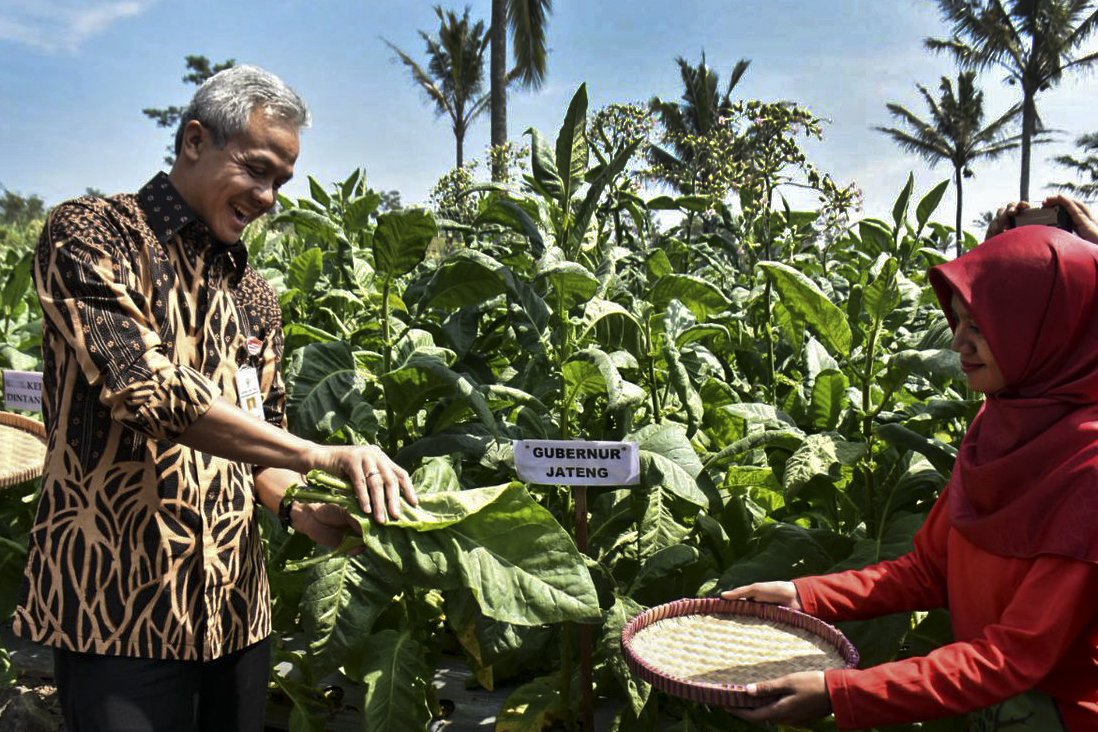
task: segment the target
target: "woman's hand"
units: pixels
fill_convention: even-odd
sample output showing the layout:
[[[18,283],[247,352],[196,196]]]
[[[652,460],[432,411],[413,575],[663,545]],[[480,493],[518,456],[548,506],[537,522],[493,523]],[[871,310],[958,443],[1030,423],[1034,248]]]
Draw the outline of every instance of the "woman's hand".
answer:
[[[1046,198],[1042,206],[1046,207],[1059,206],[1068,212],[1074,225],[1076,235],[1094,244],[1098,244],[1098,223],[1086,204],[1058,193],[1057,195]]]
[[[746,691],[749,696],[762,698],[773,697],[777,699],[755,709],[739,708],[728,710],[736,716],[751,722],[770,722],[793,725],[805,725],[830,714],[832,709],[823,671],[808,671],[790,674],[774,680],[747,685]]]
[[[728,600],[748,600],[780,605],[798,611],[803,611],[794,583],[788,581],[773,581],[769,582],[761,582],[735,588],[721,593],[722,598]]]
[[[1011,228],[1011,219],[1020,212],[1027,210],[1033,207],[1028,201],[1018,201],[1007,204],[999,209],[989,224],[984,237],[985,241]]]
[[[1098,244],[1098,221],[1085,204],[1062,194],[1056,194],[1045,199],[1042,203],[1042,208],[1049,208],[1059,206],[1067,211],[1073,223],[1076,235],[1094,244]],[[1028,201],[1020,201],[1007,204],[999,209],[990,223],[985,235],[985,241],[1011,228],[1011,218],[1021,212],[1034,207]]]

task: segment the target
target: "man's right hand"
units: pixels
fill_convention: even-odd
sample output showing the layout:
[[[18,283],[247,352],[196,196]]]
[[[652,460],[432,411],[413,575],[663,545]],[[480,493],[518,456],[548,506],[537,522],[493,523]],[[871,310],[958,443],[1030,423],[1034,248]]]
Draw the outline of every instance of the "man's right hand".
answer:
[[[761,582],[735,588],[721,593],[722,598],[728,600],[747,600],[780,605],[798,611],[803,611],[795,585],[789,581],[773,581],[769,582]]]

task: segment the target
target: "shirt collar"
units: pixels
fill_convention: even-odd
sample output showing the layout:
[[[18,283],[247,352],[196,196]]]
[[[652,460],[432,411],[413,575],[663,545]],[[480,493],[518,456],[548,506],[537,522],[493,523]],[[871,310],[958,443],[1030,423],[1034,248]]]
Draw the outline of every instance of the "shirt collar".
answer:
[[[186,203],[166,173],[160,171],[139,191],[138,198],[141,206],[158,241],[164,244],[189,225],[194,224],[202,229],[197,238],[201,242],[206,242],[215,256],[225,254],[232,264],[234,271],[233,283],[239,282],[243,276],[247,265],[247,250],[242,241],[238,240],[230,245],[219,242],[193,209]]]

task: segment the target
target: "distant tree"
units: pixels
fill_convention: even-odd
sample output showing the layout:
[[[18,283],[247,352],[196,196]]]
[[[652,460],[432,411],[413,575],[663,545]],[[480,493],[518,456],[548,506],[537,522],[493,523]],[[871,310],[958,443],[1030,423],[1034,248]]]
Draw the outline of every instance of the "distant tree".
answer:
[[[1058,84],[1067,69],[1091,66],[1098,58],[1098,52],[1077,57],[1073,55],[1094,31],[1098,20],[1098,10],[1087,0],[936,0],[945,18],[953,24],[953,37],[946,39],[925,39],[926,48],[951,53],[963,67],[980,70],[996,65],[1006,71],[1008,84],[1020,86],[1022,92],[1021,113],[1022,120],[1021,145],[1020,200],[1029,200],[1031,148],[1035,135],[1044,128],[1036,108],[1036,95]]]
[[[44,199],[34,194],[27,196],[21,195],[6,188],[0,187],[0,224],[13,225],[23,225],[44,218],[46,210]]]
[[[486,110],[490,96],[482,93],[484,78],[484,56],[488,49],[489,38],[482,20],[472,24],[469,17],[470,10],[467,5],[460,20],[453,11],[444,11],[437,5],[434,10],[441,21],[437,38],[433,38],[423,31],[418,32],[427,44],[428,65],[426,70],[402,50],[387,40],[383,39],[409,70],[415,83],[423,90],[434,105],[437,115],[446,114],[450,117],[456,144],[456,168],[462,168],[464,161],[464,140],[471,123]]]
[[[207,57],[200,55],[189,55],[185,57],[186,66],[191,71],[182,77],[183,82],[199,86],[216,73],[235,66],[235,59],[229,59],[220,63],[212,64]],[[172,105],[166,108],[148,108],[142,109],[142,113],[156,123],[158,127],[170,128],[173,134],[172,141],[168,148],[169,153],[164,159],[168,165],[172,165],[174,161],[174,132],[186,108]]]
[[[735,64],[723,93],[719,87],[719,73],[707,66],[704,51],[700,62],[696,67],[681,57],[676,58],[684,89],[680,102],[669,102],[654,96],[649,103],[650,108],[658,117],[662,130],[660,137],[661,145],[652,145],[649,152],[655,178],[675,188],[684,194],[694,194],[709,186],[710,181],[718,178],[719,155],[712,156],[705,153],[715,144],[720,147],[717,133],[728,131],[731,122],[733,102],[730,95],[750,65],[750,60],[742,59]]]
[[[546,76],[548,50],[546,36],[549,15],[552,11],[552,0],[492,0],[492,8],[490,34],[491,40],[490,81],[491,131],[490,141],[493,148],[507,144],[507,87],[517,78],[521,87],[527,89],[541,89]],[[501,181],[506,173],[503,162],[493,160],[492,180]],[[508,72],[508,34],[514,45],[515,67]]]
[[[958,257],[962,252],[963,179],[974,176],[970,166],[977,160],[995,158],[1007,151],[1018,148],[1021,143],[1020,135],[1007,135],[1004,130],[1018,117],[1021,105],[1017,104],[990,124],[984,126],[983,92],[974,85],[975,71],[965,71],[958,74],[956,91],[949,77],[941,77],[939,99],[935,99],[925,87],[916,84],[928,107],[929,120],[922,119],[901,105],[890,103],[886,105],[889,111],[905,128],[875,127],[877,131],[887,134],[904,150],[917,154],[933,166],[942,161],[948,161],[953,166],[956,191],[956,244]]]
[[[1054,183],[1048,184],[1053,188],[1070,194],[1085,201],[1092,201],[1098,199],[1098,133],[1089,133],[1076,138],[1076,145],[1081,149],[1079,158],[1073,155],[1062,155],[1054,158],[1054,162],[1073,171],[1087,182],[1081,183]]]
[[[377,191],[381,198],[379,205],[379,211],[381,212],[401,210],[402,206],[401,195],[396,189],[387,191]]]

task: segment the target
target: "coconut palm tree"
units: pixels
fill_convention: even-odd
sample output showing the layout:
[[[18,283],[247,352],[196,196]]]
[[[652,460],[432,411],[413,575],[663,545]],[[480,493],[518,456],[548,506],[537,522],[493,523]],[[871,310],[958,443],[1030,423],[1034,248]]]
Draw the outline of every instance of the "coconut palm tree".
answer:
[[[472,24],[468,5],[460,19],[451,11],[444,11],[437,5],[434,10],[441,21],[437,38],[433,38],[424,31],[419,31],[427,46],[428,65],[426,70],[407,54],[387,40],[383,39],[409,70],[415,83],[423,90],[434,105],[437,115],[449,114],[456,143],[456,168],[462,168],[464,160],[463,151],[465,135],[473,121],[487,109],[489,94],[482,94],[484,78],[484,56],[488,49],[489,38],[482,20]]]
[[[695,139],[705,137],[729,120],[732,106],[731,93],[751,63],[748,59],[740,59],[733,68],[724,92],[719,90],[719,73],[707,66],[704,51],[700,62],[696,67],[681,57],[676,58],[684,88],[680,102],[668,102],[654,96],[649,103],[650,109],[657,114],[663,129],[662,140],[666,147],[653,145],[650,150],[650,158],[655,172],[654,177],[688,194],[696,193],[695,186],[691,181],[705,180],[709,177],[704,169],[688,173],[692,166],[705,166],[704,161],[696,160]]]
[[[936,0],[946,19],[953,24],[953,37],[946,39],[926,39],[924,43],[931,50],[950,52],[963,67],[981,70],[996,65],[1005,71],[1007,84],[1020,86],[1022,93],[1021,112],[1022,120],[1021,147],[1020,199],[1029,199],[1030,150],[1034,137],[1043,127],[1036,108],[1036,95],[1058,84],[1067,69],[1088,67],[1098,60],[1098,52],[1075,57],[1075,53],[1098,25],[1098,11],[1089,0]]]
[[[1082,183],[1050,183],[1050,187],[1072,195],[1086,201],[1093,201],[1098,199],[1098,154],[1098,133],[1089,133],[1076,138],[1076,145],[1081,151],[1081,156],[1069,155],[1058,156],[1053,160],[1058,164],[1068,168],[1086,181]]]
[[[492,0],[490,80],[491,112],[491,145],[495,148],[507,143],[506,100],[507,88],[517,78],[522,88],[540,89],[546,77],[548,52],[546,38],[548,16],[552,11],[552,0]],[[515,67],[508,72],[508,31],[514,45]],[[493,180],[501,180],[504,174],[501,162],[493,160]]]
[[[928,107],[930,120],[922,119],[902,106],[890,103],[886,105],[889,113],[907,128],[875,127],[877,131],[887,134],[904,150],[918,154],[932,166],[945,159],[953,166],[956,191],[956,245],[958,257],[962,252],[963,178],[972,177],[971,163],[980,159],[992,159],[1021,145],[1021,135],[1006,135],[1005,130],[1019,115],[1021,104],[1016,104],[990,124],[984,126],[983,93],[974,85],[975,71],[966,71],[958,74],[956,91],[949,77],[941,77],[939,100],[935,99],[925,87],[916,84]]]

